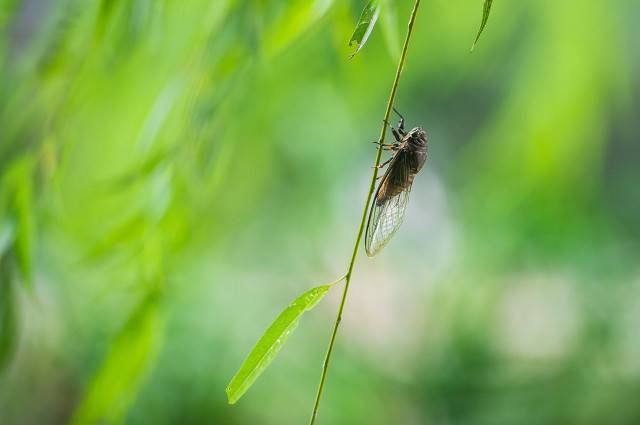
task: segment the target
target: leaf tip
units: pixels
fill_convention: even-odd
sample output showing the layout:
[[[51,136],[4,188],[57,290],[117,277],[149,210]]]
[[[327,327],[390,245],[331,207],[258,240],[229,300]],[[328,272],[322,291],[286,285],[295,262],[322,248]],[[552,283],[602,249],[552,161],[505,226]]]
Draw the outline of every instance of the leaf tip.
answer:
[[[484,30],[488,20],[491,9],[492,3],[493,0],[485,0],[482,18],[479,29],[476,36],[475,40],[471,48],[470,52],[474,52],[473,51],[480,37]]]
[[[237,400],[232,393],[232,392],[228,386],[225,390],[225,392],[227,396],[227,401],[229,405],[231,405],[235,404]]]

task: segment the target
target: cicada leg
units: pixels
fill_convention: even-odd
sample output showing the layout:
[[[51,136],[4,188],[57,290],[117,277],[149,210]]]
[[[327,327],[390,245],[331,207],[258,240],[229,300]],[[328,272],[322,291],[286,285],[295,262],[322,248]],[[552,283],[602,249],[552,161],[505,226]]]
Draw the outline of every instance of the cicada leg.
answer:
[[[372,167],[372,168],[376,168],[380,169],[387,165],[393,158],[392,156],[391,158],[390,158],[377,166]]]
[[[405,118],[393,107],[394,112],[400,117],[400,120],[398,124],[398,132],[401,134],[399,135],[405,136],[406,134],[404,126],[405,124]]]
[[[391,127],[391,130],[394,137],[399,144],[402,140],[402,137],[400,131],[399,133],[399,128],[398,130],[395,128]]]
[[[386,150],[395,151],[399,149],[399,143],[388,144],[379,142],[372,142],[372,143],[380,146],[381,145],[385,151]]]

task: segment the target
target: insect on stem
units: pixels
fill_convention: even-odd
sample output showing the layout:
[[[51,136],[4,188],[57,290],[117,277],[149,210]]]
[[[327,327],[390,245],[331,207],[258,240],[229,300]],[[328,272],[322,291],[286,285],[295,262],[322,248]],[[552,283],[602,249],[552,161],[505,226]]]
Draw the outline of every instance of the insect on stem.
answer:
[[[376,153],[370,185],[359,226],[356,239],[346,275],[345,276],[345,283],[337,315],[323,364],[321,376],[310,419],[309,424],[314,425],[317,417],[321,398],[328,372],[337,333],[340,324],[356,258],[365,227],[368,212],[378,175],[378,167],[380,163],[389,118],[394,102],[400,78],[404,64],[417,12],[420,4],[420,0],[416,0],[413,7],[409,20],[407,32],[386,107],[382,128],[380,134],[379,143]]]

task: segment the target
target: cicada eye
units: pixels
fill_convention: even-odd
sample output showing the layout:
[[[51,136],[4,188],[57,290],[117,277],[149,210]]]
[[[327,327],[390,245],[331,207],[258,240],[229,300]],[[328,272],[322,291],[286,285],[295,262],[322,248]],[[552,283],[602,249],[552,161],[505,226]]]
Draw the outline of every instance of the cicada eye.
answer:
[[[418,128],[414,136],[415,139],[424,140],[426,141],[427,137],[426,133],[422,128]]]

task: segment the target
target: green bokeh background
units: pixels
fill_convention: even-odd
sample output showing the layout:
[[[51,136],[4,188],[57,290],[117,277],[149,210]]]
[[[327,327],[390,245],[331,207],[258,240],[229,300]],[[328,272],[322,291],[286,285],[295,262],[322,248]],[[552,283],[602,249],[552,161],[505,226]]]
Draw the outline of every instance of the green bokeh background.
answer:
[[[364,1],[0,0],[0,424],[301,424],[308,418],[339,297],[337,287],[303,320],[276,360],[238,404],[227,406],[224,388],[260,334],[284,306],[304,290],[345,273],[368,185],[374,148],[412,2],[386,0],[379,23],[365,48],[351,61],[346,44]],[[415,182],[405,223],[384,252],[372,260],[360,254],[319,418],[321,424],[436,424],[441,425],[564,424],[640,424],[640,143],[640,3],[628,1],[531,0],[494,2],[491,18],[475,52],[469,53],[482,13],[482,0],[423,0],[396,103],[411,125],[425,126],[430,138],[430,162]]]

